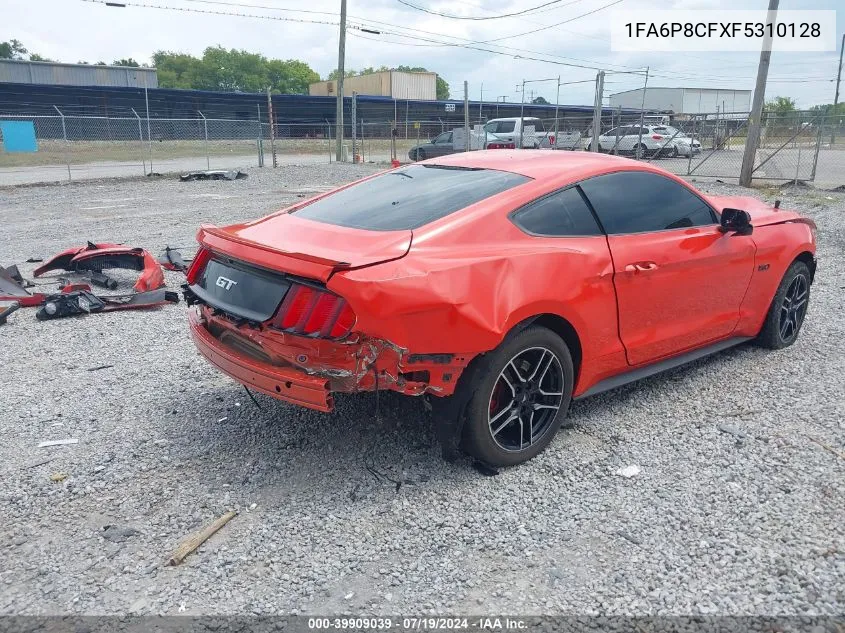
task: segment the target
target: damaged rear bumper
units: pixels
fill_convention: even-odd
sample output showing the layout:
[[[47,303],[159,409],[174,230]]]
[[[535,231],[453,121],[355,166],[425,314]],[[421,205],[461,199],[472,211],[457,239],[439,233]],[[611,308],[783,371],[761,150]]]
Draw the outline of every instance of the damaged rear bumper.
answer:
[[[192,337],[201,354],[220,370],[242,384],[275,398],[321,411],[331,411],[334,405],[332,393],[353,393],[363,391],[392,390],[408,395],[422,395],[449,396],[454,392],[458,378],[473,357],[450,354],[414,354],[382,340],[356,336],[344,341],[336,341],[304,336],[297,336],[278,331],[270,332],[261,326],[252,326],[236,322],[205,305],[193,307],[189,312],[189,324]]]
[[[248,387],[265,394],[291,403],[326,412],[333,410],[333,400],[327,379],[309,375],[291,368],[280,367],[249,358],[236,352],[213,336],[195,309],[189,313],[190,332],[195,344],[202,355],[211,363],[224,373]]]

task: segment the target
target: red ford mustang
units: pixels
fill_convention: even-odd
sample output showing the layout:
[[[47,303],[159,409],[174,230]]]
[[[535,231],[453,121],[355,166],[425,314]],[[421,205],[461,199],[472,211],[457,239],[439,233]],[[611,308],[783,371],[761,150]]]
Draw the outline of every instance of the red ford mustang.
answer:
[[[514,465],[543,451],[563,422],[570,402],[679,365],[750,339],[773,350],[793,344],[802,326],[815,270],[815,225],[811,220],[752,198],[707,196],[658,167],[622,158],[588,153],[501,150],[464,153],[426,161],[374,175],[255,221],[221,228],[204,225],[197,234],[201,248],[187,275],[191,334],[201,353],[219,369],[250,388],[279,399],[327,412],[333,408],[333,392],[388,390],[427,397],[435,413],[435,427],[447,457],[460,447],[489,465]]]

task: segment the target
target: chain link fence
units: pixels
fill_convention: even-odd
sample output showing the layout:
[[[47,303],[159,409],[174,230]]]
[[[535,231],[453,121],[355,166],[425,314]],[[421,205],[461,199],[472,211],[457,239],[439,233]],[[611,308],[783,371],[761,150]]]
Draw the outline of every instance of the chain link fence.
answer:
[[[0,184],[131,176],[213,169],[243,169],[291,163],[330,162],[336,160],[335,123],[329,120],[306,123],[277,121],[273,127],[262,121],[208,118],[201,113],[186,119],[148,118],[138,115],[113,117],[66,115],[56,107],[56,115],[1,115],[0,121],[30,121],[36,134],[37,152],[8,152],[0,149]],[[598,123],[599,133],[596,144],[598,150],[651,162],[681,176],[735,179],[739,175],[746,144],[749,112],[673,116],[617,112],[604,115]],[[845,185],[845,117],[822,117],[810,112],[792,112],[764,114],[754,172],[755,179],[775,181],[814,181],[823,186]],[[451,133],[464,128],[453,121],[435,120],[372,121],[363,119],[345,122],[342,157],[344,161],[388,163],[395,158],[405,163],[418,155],[429,157],[463,150],[463,145],[451,144]],[[557,118],[531,119],[535,131],[524,132],[523,146],[575,151],[591,150],[594,125],[592,114],[562,112]],[[488,139],[484,121],[470,121],[476,139]],[[484,145],[474,141],[473,148]]]

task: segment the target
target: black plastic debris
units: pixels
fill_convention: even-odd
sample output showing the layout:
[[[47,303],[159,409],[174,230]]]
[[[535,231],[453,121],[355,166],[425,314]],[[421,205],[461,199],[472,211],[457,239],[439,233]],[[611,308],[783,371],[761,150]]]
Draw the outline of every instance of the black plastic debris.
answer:
[[[183,272],[187,270],[189,260],[186,261],[178,249],[167,246],[161,255],[159,256],[157,261],[167,270],[179,271]]]
[[[0,302],[0,325],[4,325],[7,321],[7,317],[19,309],[20,305],[17,301],[13,301],[11,302]]]
[[[34,284],[32,282],[23,278],[17,266],[18,265],[12,265],[5,268],[5,270],[9,277],[14,281],[22,288],[34,287]]]
[[[179,303],[179,293],[160,288],[155,290],[118,296],[98,297],[85,290],[79,290],[47,296],[36,314],[37,320],[48,320],[92,313],[122,310],[151,308],[171,303]]]
[[[249,174],[236,170],[204,170],[200,171],[194,171],[185,173],[180,175],[180,181],[207,180],[233,180],[247,178]]]

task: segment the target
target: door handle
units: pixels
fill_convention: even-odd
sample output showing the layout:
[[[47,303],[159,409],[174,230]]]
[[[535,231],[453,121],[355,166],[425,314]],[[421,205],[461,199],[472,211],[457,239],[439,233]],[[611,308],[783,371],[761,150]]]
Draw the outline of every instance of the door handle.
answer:
[[[643,261],[641,262],[637,262],[630,264],[625,267],[625,272],[645,272],[654,270],[658,268],[658,266],[655,262],[651,261]]]

